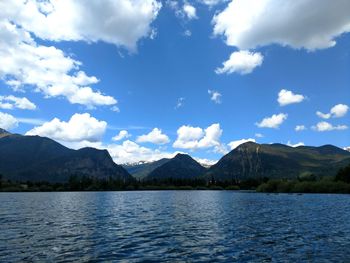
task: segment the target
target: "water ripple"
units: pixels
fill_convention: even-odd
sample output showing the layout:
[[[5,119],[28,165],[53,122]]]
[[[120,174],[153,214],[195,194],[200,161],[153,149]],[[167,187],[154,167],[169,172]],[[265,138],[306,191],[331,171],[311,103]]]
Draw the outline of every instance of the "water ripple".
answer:
[[[222,191],[149,191],[149,192],[29,193],[0,193],[0,262],[108,262],[112,261],[125,262],[207,262],[345,262],[350,262],[350,195],[273,195],[253,193]]]

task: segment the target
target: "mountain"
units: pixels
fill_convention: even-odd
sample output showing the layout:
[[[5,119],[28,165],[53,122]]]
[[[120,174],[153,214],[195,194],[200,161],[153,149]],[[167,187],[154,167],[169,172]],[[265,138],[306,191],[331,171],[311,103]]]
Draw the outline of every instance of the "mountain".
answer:
[[[264,177],[273,178],[295,178],[303,173],[314,173],[315,175],[324,176],[335,175],[339,168],[346,166],[350,161],[350,153],[337,147],[331,145],[327,145],[319,147],[301,146],[295,148],[281,144],[257,144],[250,141],[239,146],[224,156],[214,165],[210,168],[206,174],[206,178],[213,177],[217,180],[240,180],[250,178],[260,178]]]
[[[202,175],[206,172],[206,168],[202,166],[196,161],[188,155],[184,154],[177,154],[175,157],[169,160],[165,163],[152,171],[144,180],[161,179],[166,179],[170,178],[177,179],[193,179],[198,177]]]
[[[16,134],[11,134],[1,129],[0,134],[0,172],[5,178],[13,180],[30,181],[66,182],[71,175],[95,177],[100,179],[112,177],[117,179],[126,180],[132,179],[131,175],[122,167],[114,163],[107,150],[99,150],[92,148],[85,148],[78,150],[72,150],[48,138],[36,136],[24,136]]]
[[[143,179],[149,175],[152,171],[169,161],[171,159],[164,158],[157,161],[151,162],[142,162],[131,164],[126,164],[122,165],[131,175],[137,179]]]
[[[12,133],[10,133],[5,130],[1,128],[0,129],[0,138],[10,135]]]

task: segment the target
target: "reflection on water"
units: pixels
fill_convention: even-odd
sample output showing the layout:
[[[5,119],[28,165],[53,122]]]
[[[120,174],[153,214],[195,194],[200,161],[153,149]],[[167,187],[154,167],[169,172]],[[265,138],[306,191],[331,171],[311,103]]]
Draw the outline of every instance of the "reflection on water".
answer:
[[[273,195],[224,191],[149,191],[147,192],[101,192],[49,193],[0,193],[0,262],[27,261],[53,261],[57,262],[86,261],[110,261],[123,259],[128,262],[151,261],[230,262],[310,262],[350,262],[350,195]]]

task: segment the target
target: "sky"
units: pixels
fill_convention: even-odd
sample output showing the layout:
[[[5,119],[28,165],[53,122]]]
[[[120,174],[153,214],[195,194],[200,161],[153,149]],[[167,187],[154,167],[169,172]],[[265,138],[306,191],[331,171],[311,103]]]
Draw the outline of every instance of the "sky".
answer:
[[[201,162],[211,164],[242,143],[249,141],[260,143],[281,143],[296,147],[302,145],[318,146],[332,144],[342,148],[350,146],[350,0],[296,0],[290,1],[268,0],[183,0],[176,1],[146,0],[47,0],[9,0],[0,2],[0,127],[15,133],[49,137],[71,148],[77,149],[88,146],[108,150],[115,162],[120,164],[157,160],[180,152],[189,154]]]

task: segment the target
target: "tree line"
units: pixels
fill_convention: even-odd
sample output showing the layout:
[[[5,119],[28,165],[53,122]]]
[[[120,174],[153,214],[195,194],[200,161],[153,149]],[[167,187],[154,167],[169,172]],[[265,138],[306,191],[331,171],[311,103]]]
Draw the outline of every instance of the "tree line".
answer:
[[[315,175],[310,173],[301,174],[297,179],[270,179],[266,177],[262,178],[249,178],[239,181],[217,181],[213,176],[208,180],[202,178],[192,179],[176,179],[172,178],[164,179],[154,179],[146,181],[133,179],[127,180],[122,180],[111,177],[104,179],[100,179],[93,177],[74,175],[70,176],[68,181],[64,183],[34,182],[29,181],[25,182],[6,180],[4,176],[0,174],[0,191],[120,191],[143,190],[238,190],[255,190],[259,192],[272,192],[301,193],[350,193],[350,163],[348,166],[339,170],[335,177],[325,177],[319,178]]]

